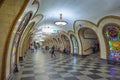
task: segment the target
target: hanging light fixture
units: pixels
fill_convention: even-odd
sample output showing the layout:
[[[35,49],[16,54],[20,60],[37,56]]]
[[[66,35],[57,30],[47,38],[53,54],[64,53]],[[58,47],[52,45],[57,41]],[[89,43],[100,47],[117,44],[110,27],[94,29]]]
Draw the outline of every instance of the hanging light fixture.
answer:
[[[66,21],[62,21],[62,14],[60,14],[60,21],[55,21],[55,24],[61,26],[63,26],[67,24],[67,22]]]

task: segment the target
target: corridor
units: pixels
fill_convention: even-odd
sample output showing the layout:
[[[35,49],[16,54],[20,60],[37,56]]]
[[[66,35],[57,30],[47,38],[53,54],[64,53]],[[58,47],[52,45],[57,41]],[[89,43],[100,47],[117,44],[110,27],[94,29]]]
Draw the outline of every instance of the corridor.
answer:
[[[51,58],[51,57],[50,53],[46,52],[47,51],[43,52],[40,48],[40,50],[38,50],[34,53],[27,53],[23,64],[20,65],[22,65],[20,70],[19,73],[16,73],[16,77],[15,80],[120,80],[120,70],[119,66],[115,65],[109,65],[104,62],[100,61],[98,57],[96,56],[99,54],[93,54],[84,58],[76,56],[61,54],[63,53],[56,53],[57,57]]]

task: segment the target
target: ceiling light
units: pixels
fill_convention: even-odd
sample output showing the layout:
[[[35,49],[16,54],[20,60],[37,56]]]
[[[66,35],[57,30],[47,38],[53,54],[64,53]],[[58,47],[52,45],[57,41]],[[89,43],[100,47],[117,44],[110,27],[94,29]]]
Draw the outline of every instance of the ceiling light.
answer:
[[[60,14],[60,21],[55,21],[55,24],[61,26],[63,26],[67,24],[67,22],[66,21],[62,21],[62,14]]]

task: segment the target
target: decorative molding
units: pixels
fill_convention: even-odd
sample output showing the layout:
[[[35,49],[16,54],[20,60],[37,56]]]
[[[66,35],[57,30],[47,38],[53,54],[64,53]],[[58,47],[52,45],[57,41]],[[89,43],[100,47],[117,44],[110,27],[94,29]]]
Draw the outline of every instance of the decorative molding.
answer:
[[[9,35],[7,35],[6,43],[4,49],[3,55],[2,58],[3,58],[2,61],[2,65],[1,69],[2,67],[1,71],[2,69],[1,74],[1,80],[5,80],[6,71],[5,67],[6,69],[6,60],[8,59],[6,59],[8,51],[10,39],[11,39],[12,33],[14,29],[14,27],[16,24],[19,18],[23,12],[27,5],[29,1],[30,0],[25,0],[23,5],[19,11],[17,15],[12,23],[11,27],[10,25],[11,29],[9,31]]]
[[[118,19],[120,20],[120,17],[119,16],[109,15],[110,16],[106,16],[102,18],[98,21],[97,26],[98,27],[100,26],[100,22],[101,24],[103,20],[111,18]]]
[[[19,36],[17,42],[19,46],[19,41],[24,30],[27,26],[32,16],[32,11],[30,11],[26,13],[21,22],[17,30],[18,33],[19,31],[21,35]],[[16,46],[16,55],[15,60],[17,65],[17,58],[18,46]],[[25,17],[30,17],[27,19],[27,23],[24,23],[24,19],[26,21],[25,19],[27,18]],[[27,25],[22,26],[23,28],[21,30],[21,26],[23,23]],[[17,34],[17,32],[14,37],[14,40],[12,41],[15,41]],[[12,56],[12,52],[14,45],[13,43],[12,46],[11,55]],[[11,63],[10,64],[10,72],[12,72],[11,67],[12,66]],[[10,62],[12,61],[12,57],[11,56],[10,58],[11,61]]]
[[[37,9],[33,17],[35,16],[39,9],[40,5],[39,1],[38,0],[34,0],[32,4],[33,5],[37,4],[37,6],[38,4]]]

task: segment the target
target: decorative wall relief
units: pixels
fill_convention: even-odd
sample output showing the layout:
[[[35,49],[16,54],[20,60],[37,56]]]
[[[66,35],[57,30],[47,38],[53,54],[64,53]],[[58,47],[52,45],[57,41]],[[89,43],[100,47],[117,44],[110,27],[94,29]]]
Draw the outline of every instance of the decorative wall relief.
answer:
[[[111,26],[107,26],[106,29],[106,35],[109,46],[109,54],[108,52],[109,56],[108,54],[109,59],[115,61],[120,62],[120,28],[119,28],[115,26],[109,25]]]

